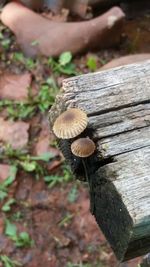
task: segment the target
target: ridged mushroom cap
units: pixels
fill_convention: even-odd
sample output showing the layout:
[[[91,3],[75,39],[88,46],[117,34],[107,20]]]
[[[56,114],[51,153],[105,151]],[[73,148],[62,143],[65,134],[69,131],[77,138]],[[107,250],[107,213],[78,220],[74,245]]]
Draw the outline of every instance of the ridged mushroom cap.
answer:
[[[80,138],[76,140],[71,144],[71,150],[74,155],[78,157],[88,157],[93,154],[96,148],[96,147],[93,141],[89,138]]]
[[[85,112],[79,109],[75,108],[71,108],[61,114],[56,120],[53,127],[53,131],[55,135],[59,138],[64,139],[68,139],[73,138],[77,136],[84,131],[87,126],[88,120],[87,116]]]

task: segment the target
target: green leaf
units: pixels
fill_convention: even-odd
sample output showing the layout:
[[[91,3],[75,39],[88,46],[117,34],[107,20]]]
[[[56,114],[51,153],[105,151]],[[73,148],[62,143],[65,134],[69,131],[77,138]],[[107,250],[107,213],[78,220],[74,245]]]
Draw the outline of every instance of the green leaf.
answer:
[[[10,237],[12,237],[10,238],[16,237],[17,230],[16,225],[12,224],[7,218],[5,221],[6,225],[5,226],[5,234]]]
[[[49,108],[53,103],[54,102],[57,91],[56,86],[55,88],[51,87],[47,84],[43,84],[40,89],[37,99],[39,110],[40,108],[41,112],[43,112],[49,109]]]
[[[56,90],[58,90],[58,89],[55,79],[53,77],[49,77],[46,81],[46,85],[47,83],[48,85]]]
[[[25,241],[26,242],[28,242],[30,239],[30,237],[28,233],[26,232],[22,232],[19,234],[19,238]]]
[[[0,261],[4,264],[4,267],[11,267],[22,266],[22,264],[17,261],[13,260],[9,257],[5,255],[1,255],[0,257]]]
[[[0,189],[0,201],[2,201],[7,197],[8,193],[5,191]]]
[[[23,218],[23,213],[22,215],[21,211],[17,211],[17,212],[12,214],[11,219],[14,221],[21,221]]]
[[[26,58],[25,64],[28,70],[29,69],[30,70],[35,68],[37,64],[38,63],[34,62],[35,61],[31,58]]]
[[[19,233],[19,234],[17,238],[15,243],[16,247],[31,247],[29,246],[33,245],[33,240],[32,240],[27,232],[23,232]]]
[[[48,62],[48,66],[50,66],[54,71],[54,69],[57,65],[57,62],[51,57],[49,57],[48,60],[47,64]]]
[[[46,176],[44,177],[44,181],[49,183],[50,182],[57,179],[54,179],[58,176],[52,175],[50,176]]]
[[[10,39],[6,39],[6,38],[2,40],[1,43],[4,49],[8,49],[10,47],[11,41]]]
[[[51,56],[48,60],[48,64],[51,68],[54,73],[62,73],[68,75],[75,75],[80,74],[76,71],[76,67],[75,64],[71,63],[72,57],[71,53],[69,52],[64,52],[64,53],[60,55],[58,62],[56,62]]]
[[[91,56],[91,57],[88,58],[87,63],[88,68],[92,71],[95,71],[97,68],[97,63],[96,58],[95,58]]]
[[[51,188],[57,184],[60,183],[64,182],[63,181],[63,177],[61,176],[55,175],[51,175],[49,176],[45,176],[44,179],[45,182],[49,184],[47,185]]]
[[[49,152],[45,153],[41,154],[43,155],[37,156],[31,156],[30,159],[33,160],[39,160],[47,162],[49,162],[49,160],[54,158],[55,156],[55,155]]]
[[[67,51],[67,52],[62,53],[59,58],[59,64],[62,66],[64,66],[71,62],[72,58],[72,56],[71,52]]]
[[[4,212],[7,212],[11,210],[11,205],[12,205],[16,202],[15,199],[12,198],[10,199],[3,205],[1,210]]]
[[[3,36],[2,32],[0,32],[0,40],[3,40],[4,38],[4,34]]]
[[[68,64],[62,67],[61,65],[59,66],[58,67],[58,71],[61,73],[69,75],[77,75],[78,74],[75,68],[75,64],[71,63]]]
[[[20,162],[20,164],[24,170],[28,172],[32,172],[35,171],[37,165],[35,161],[30,162],[26,161],[22,162]]]
[[[7,194],[8,187],[12,184],[16,177],[17,171],[17,167],[15,166],[11,166],[10,168],[10,172],[8,178],[1,183],[0,186],[0,200],[2,200],[6,197],[8,193]],[[7,210],[8,207],[9,210],[9,208],[6,204],[6,207],[5,206],[4,204],[4,212],[5,211]],[[6,209],[6,210],[5,209],[6,208]]]
[[[15,52],[13,55],[13,59],[15,60],[23,63],[25,59],[23,54],[20,52]]]
[[[63,219],[59,222],[59,226],[64,226],[65,224],[69,224],[71,221],[73,217],[73,214],[67,213]]]
[[[31,43],[32,46],[36,46],[39,45],[39,41],[37,40],[35,40],[32,42]]]
[[[59,183],[62,183],[63,181],[63,177],[62,176],[54,175],[50,175],[48,176],[44,176],[44,181],[49,184],[49,187],[53,187],[55,185]]]
[[[75,202],[78,196],[78,193],[77,188],[75,185],[71,190],[68,195],[68,201],[71,203]]]
[[[18,102],[9,102],[11,103],[7,103],[6,107],[7,107],[8,116],[13,119],[19,119],[17,118],[24,119],[31,117],[34,113],[36,107],[33,105],[32,107],[31,104],[27,102],[28,103]]]
[[[12,265],[9,259],[6,255],[2,255],[1,254],[0,259],[4,264],[5,267],[12,267],[15,265]]]
[[[68,182],[68,181],[72,180],[73,176],[71,171],[69,167],[68,166],[64,166],[63,169],[63,180],[64,182]]]
[[[18,170],[16,166],[11,166],[10,169],[10,173],[8,177],[3,183],[4,186],[7,187],[11,185],[16,178],[17,172]]]

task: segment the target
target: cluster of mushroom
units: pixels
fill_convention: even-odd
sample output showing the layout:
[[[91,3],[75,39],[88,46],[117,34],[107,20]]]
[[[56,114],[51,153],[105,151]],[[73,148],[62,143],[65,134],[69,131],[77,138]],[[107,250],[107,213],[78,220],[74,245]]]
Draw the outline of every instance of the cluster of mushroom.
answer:
[[[61,139],[70,139],[74,138],[78,136],[86,129],[88,122],[88,118],[85,112],[79,109],[75,108],[71,108],[61,114],[56,120],[53,126],[53,131],[56,136]],[[95,149],[95,145],[93,141],[88,137],[84,137],[86,138],[79,138],[72,142],[71,146],[71,150],[74,155],[78,157],[84,158],[88,157],[94,153]]]
[[[70,108],[59,116],[56,120],[53,126],[53,131],[56,136],[60,139],[71,139],[71,151],[73,155],[74,155],[81,158],[85,173],[86,180],[88,181],[90,196],[90,209],[92,214],[94,214],[94,206],[93,192],[90,180],[88,174],[88,165],[86,165],[86,158],[92,155],[95,151],[96,147],[93,141],[88,137],[80,138],[75,139],[77,140],[72,140],[73,139],[79,136],[86,128],[88,124],[88,118],[85,112],[79,109],[75,108]]]

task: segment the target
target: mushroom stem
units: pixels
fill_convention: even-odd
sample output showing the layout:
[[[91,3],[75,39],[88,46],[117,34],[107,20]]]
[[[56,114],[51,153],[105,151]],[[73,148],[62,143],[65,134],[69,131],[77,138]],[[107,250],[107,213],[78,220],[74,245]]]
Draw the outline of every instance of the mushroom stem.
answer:
[[[74,155],[81,158],[82,159],[82,163],[84,168],[86,179],[88,183],[89,187],[90,199],[90,210],[93,215],[94,213],[95,203],[95,199],[93,187],[93,179],[90,179],[88,168],[88,164],[86,164],[86,158],[87,158],[93,154],[96,148],[95,143],[88,137],[84,138],[80,138],[74,141],[71,145],[71,150]]]
[[[93,216],[94,213],[94,202],[93,187],[89,177],[87,163],[86,165],[86,160],[82,158],[82,163],[84,168],[86,180],[87,180],[89,189],[90,199],[90,211]]]

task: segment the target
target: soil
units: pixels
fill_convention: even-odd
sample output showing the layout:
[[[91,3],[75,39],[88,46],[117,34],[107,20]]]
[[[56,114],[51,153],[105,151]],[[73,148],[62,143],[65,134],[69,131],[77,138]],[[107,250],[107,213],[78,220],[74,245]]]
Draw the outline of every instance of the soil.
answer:
[[[48,175],[65,176],[69,175],[69,179],[65,179],[51,187],[44,181],[42,173],[38,178],[34,172],[27,172],[20,168],[18,170],[16,179],[9,188],[7,198],[0,202],[1,208],[7,200],[13,198],[16,199],[9,212],[0,211],[0,255],[7,255],[11,260],[11,265],[5,265],[1,258],[0,266],[16,266],[19,262],[21,266],[34,267],[95,267],[114,267],[118,264],[113,253],[106,240],[89,211],[89,198],[87,186],[83,183],[70,178],[70,174],[64,174],[64,160],[61,154],[55,146],[55,141],[53,136],[49,133],[47,120],[48,112],[42,113],[37,109],[32,118],[22,119],[18,119],[27,122],[30,126],[28,144],[26,148],[30,155],[38,154],[49,151],[56,155],[47,163],[41,163],[44,169],[48,170]],[[138,53],[146,53],[150,52],[150,18],[147,14],[141,17],[126,21],[120,46],[113,49],[106,50],[89,53],[75,57],[73,61],[76,66],[78,72],[86,73],[91,71],[87,66],[87,58],[92,55],[96,58],[97,65],[97,69],[112,59],[124,55]],[[22,53],[20,49],[15,42],[15,38],[11,32],[0,23],[1,31],[10,45],[0,43],[0,74],[9,72],[15,74],[23,74],[28,71],[32,77],[32,81],[31,86],[34,92],[34,97],[39,91],[40,85],[44,83],[47,78],[52,77],[55,79],[57,85],[61,88],[61,83],[64,78],[69,77],[64,74],[55,74],[47,64],[47,59],[42,57],[37,59],[37,65],[32,68],[19,61],[14,60],[14,52]],[[24,246],[18,249],[11,237],[6,235],[6,219],[10,220],[17,228],[17,233],[26,231],[34,242],[31,246]],[[0,164],[4,164],[13,165],[13,159],[9,156],[0,156]],[[137,266],[139,259],[129,262],[127,266],[133,267]],[[1,111],[1,117],[7,119],[8,115],[4,107]],[[1,155],[3,155],[3,148],[4,144],[2,144],[0,150]],[[17,264],[12,262],[17,260]]]

